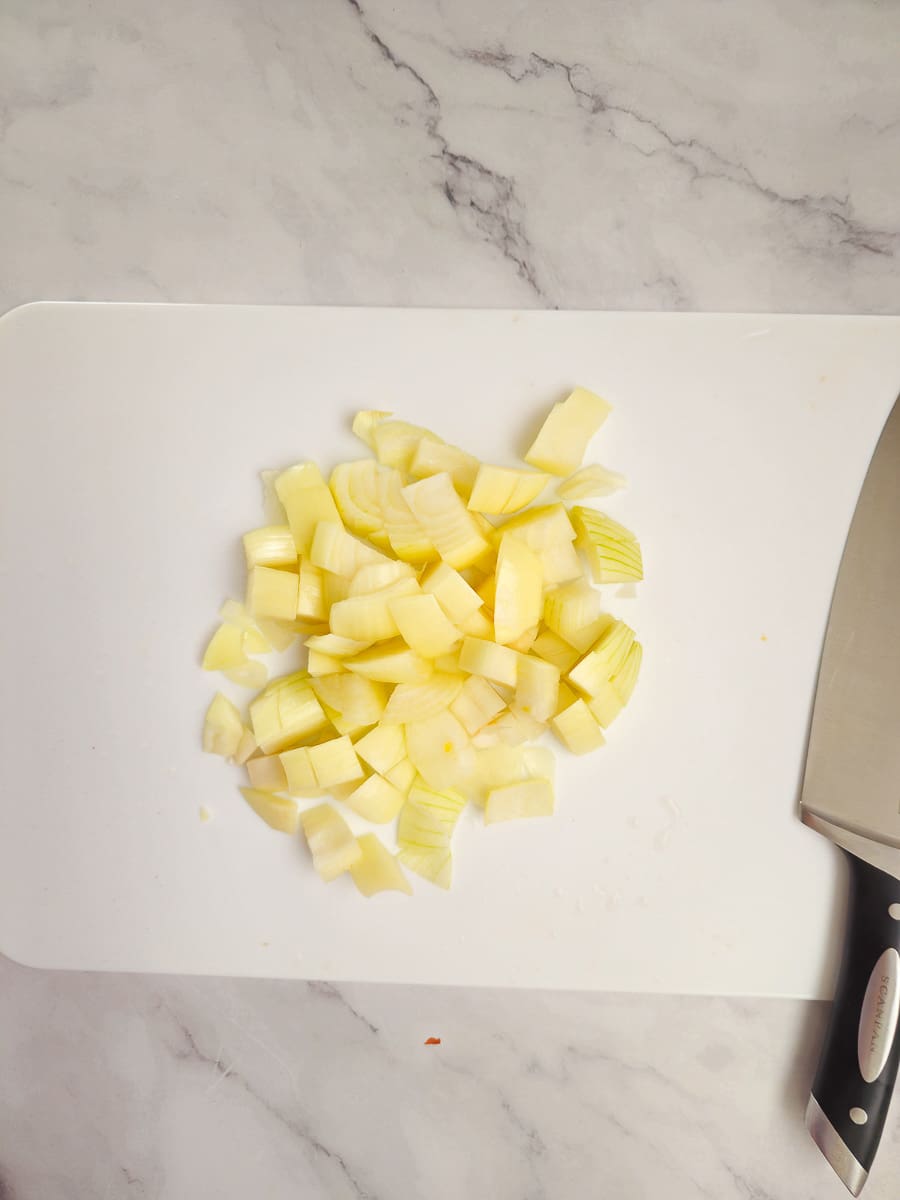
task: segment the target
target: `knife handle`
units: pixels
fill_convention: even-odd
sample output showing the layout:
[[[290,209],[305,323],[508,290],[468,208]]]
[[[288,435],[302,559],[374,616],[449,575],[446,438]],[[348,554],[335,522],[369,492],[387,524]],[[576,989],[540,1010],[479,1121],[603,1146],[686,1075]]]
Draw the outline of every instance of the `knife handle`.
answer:
[[[855,1196],[861,1189],[880,1141],[900,1061],[898,1021],[900,1014],[900,880],[845,851],[851,871],[845,944],[830,1017],[807,1116],[808,1127],[828,1159]],[[834,1133],[842,1144],[834,1143]]]

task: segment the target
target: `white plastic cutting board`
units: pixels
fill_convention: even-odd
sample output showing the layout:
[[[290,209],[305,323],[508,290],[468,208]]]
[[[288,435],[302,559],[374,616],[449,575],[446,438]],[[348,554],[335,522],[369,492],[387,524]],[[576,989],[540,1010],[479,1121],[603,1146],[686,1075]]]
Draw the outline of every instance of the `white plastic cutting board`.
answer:
[[[40,304],[19,309],[0,321],[0,389],[4,433],[0,455],[0,614],[3,640],[0,831],[0,950],[32,966],[443,983],[820,996],[830,988],[828,962],[842,901],[837,852],[799,824],[794,811],[815,674],[839,554],[869,457],[900,385],[900,318],[859,318]],[[258,470],[310,456],[328,465],[359,452],[347,420],[357,407],[391,408],[494,461],[509,461],[528,444],[543,411],[577,381],[608,396],[616,408],[589,456],[627,473],[632,486],[606,505],[642,536],[647,578],[636,601],[607,592],[611,607],[635,625],[646,648],[644,673],[631,706],[610,731],[607,749],[580,760],[560,755],[557,818],[484,829],[474,814],[456,834],[456,882],[448,894],[417,880],[413,901],[392,894],[364,903],[346,878],[324,887],[312,872],[302,843],[264,828],[237,793],[237,770],[198,750],[202,715],[217,681],[196,666],[220,601],[241,587],[240,531],[262,522]]]

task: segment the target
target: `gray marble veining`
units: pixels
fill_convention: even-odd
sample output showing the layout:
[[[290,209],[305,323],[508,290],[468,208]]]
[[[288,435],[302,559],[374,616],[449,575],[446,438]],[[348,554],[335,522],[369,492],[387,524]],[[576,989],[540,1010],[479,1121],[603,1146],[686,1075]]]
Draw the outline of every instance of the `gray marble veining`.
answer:
[[[752,5],[656,0],[549,3],[352,0],[123,0],[8,0],[0,9],[0,310],[34,298],[896,312],[900,211],[900,8],[871,0],[764,0]],[[0,961],[0,1196],[7,1200],[283,1196],[450,1200],[467,1195],[529,1200],[610,1196],[774,1200],[842,1194],[802,1132],[801,1115],[826,1009],[782,1002],[566,995],[43,974]],[[893,1197],[900,1163],[900,1123],[893,1115],[867,1196]]]

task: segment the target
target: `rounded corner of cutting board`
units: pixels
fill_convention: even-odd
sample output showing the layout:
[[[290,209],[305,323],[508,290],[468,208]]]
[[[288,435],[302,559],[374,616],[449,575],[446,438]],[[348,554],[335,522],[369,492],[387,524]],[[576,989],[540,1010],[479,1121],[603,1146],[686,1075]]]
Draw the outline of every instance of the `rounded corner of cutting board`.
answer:
[[[24,321],[29,321],[53,308],[57,302],[44,300],[35,300],[22,303],[0,314],[0,336],[8,335],[13,332],[17,332],[17,327]]]
[[[18,967],[33,971],[43,971],[61,969],[54,962],[42,960],[40,954],[29,953],[23,948],[15,945],[13,939],[5,935],[0,935],[0,959],[4,959]]]

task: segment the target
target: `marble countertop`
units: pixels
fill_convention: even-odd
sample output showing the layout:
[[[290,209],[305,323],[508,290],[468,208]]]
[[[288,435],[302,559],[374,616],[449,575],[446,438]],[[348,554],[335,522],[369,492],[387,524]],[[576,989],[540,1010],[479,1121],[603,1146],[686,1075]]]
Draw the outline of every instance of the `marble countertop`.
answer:
[[[73,6],[57,0],[12,0],[0,9],[0,311],[34,298],[747,310],[896,312],[900,177],[900,9],[874,0],[761,0],[756,5],[572,0],[568,3],[383,0],[100,0]],[[802,1113],[826,1016],[825,1006],[773,1001],[503,992],[39,973],[0,960],[0,1199],[13,1200],[317,1198],[554,1200],[587,1197],[803,1200],[844,1194],[802,1130]],[[866,1196],[894,1197],[900,1162],[900,1119],[892,1114]]]

